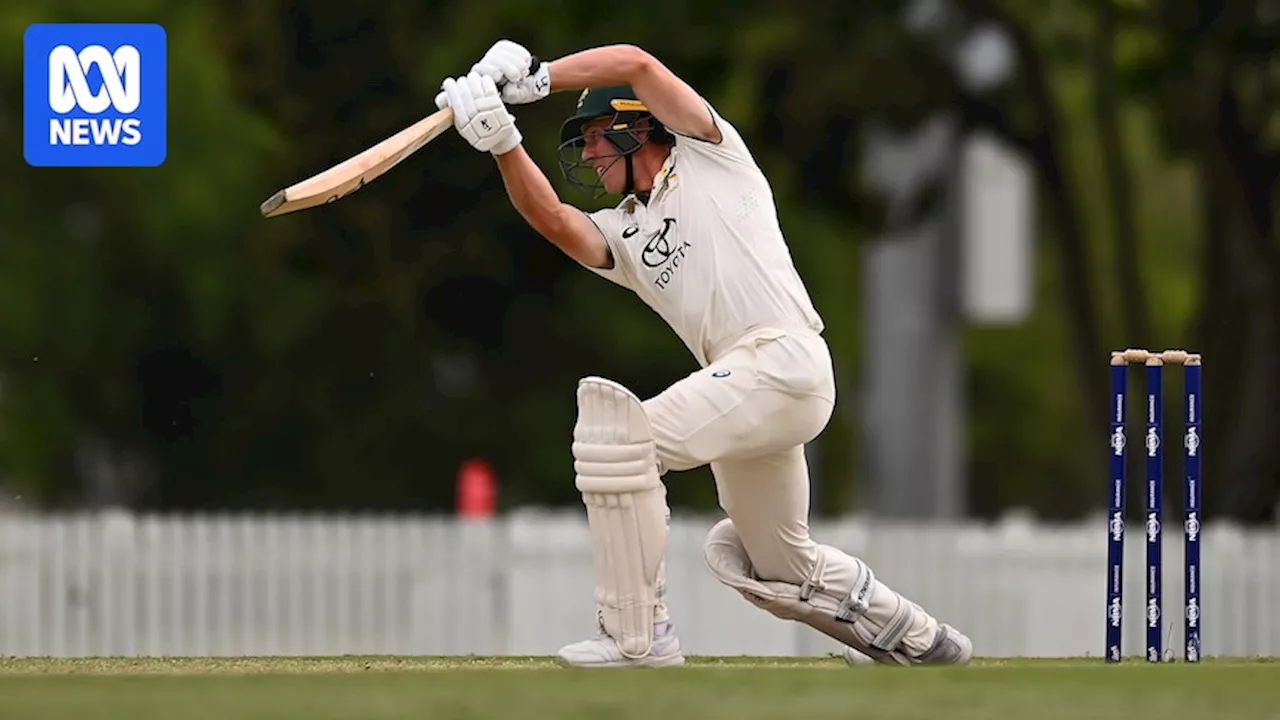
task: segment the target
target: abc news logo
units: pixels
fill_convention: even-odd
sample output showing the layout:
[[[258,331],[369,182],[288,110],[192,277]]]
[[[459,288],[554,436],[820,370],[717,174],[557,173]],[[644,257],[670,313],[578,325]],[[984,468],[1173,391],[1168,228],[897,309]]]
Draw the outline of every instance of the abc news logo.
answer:
[[[167,37],[164,28],[156,24],[80,24],[35,24],[28,27],[23,37],[24,77],[24,155],[29,165],[40,167],[153,167],[162,164],[167,154]]]
[[[77,52],[68,45],[58,45],[49,54],[49,107],[53,112],[64,116],[76,110],[92,115],[99,115],[111,108],[123,116],[134,113],[141,104],[141,57],[137,47],[123,44],[112,53],[100,45],[90,45]],[[51,145],[137,145],[142,139],[142,120],[132,117],[55,117],[49,119],[49,141]],[[101,76],[101,85],[96,93],[89,88],[89,71],[96,68]]]

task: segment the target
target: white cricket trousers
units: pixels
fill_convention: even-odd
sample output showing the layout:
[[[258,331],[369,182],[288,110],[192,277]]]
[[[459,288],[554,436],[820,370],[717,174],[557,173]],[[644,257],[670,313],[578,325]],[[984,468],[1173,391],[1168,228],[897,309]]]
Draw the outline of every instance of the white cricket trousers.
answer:
[[[757,574],[763,579],[800,584],[806,580],[816,559],[815,544],[809,533],[810,480],[803,447],[826,427],[835,406],[835,388],[831,356],[825,340],[814,331],[757,330],[715,357],[710,365],[680,380],[644,404],[654,432],[658,457],[665,471],[680,471],[710,465],[715,479],[720,505],[735,525]]]

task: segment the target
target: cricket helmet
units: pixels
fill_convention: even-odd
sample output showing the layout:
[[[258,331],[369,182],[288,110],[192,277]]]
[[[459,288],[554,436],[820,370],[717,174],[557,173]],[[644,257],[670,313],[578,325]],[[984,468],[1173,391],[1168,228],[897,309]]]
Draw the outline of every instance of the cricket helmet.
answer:
[[[604,194],[603,180],[589,162],[583,160],[584,138],[582,127],[593,120],[608,118],[612,121],[603,129],[603,135],[615,150],[615,154],[596,157],[592,159],[613,157],[613,162],[621,160],[625,163],[626,183],[624,194],[632,193],[634,185],[632,154],[649,142],[671,145],[675,138],[652,114],[629,86],[611,86],[585,89],[579,96],[575,113],[562,123],[558,152],[560,165],[563,175],[570,183],[594,192],[596,198]],[[643,119],[648,119],[648,128],[638,129],[635,125]],[[646,129],[649,133],[642,139],[636,132]]]

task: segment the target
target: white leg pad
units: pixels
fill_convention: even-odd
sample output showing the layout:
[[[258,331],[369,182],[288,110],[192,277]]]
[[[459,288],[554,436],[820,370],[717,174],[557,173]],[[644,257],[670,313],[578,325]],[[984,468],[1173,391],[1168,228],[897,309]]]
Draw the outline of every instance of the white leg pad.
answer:
[[[744,546],[731,521],[727,519],[717,523],[708,534],[704,548],[704,560],[716,579],[737,591],[753,604],[781,618],[802,622],[884,664],[914,664],[918,655],[929,647],[910,648],[904,641],[909,633],[916,635],[937,624],[924,610],[877,580],[867,564],[827,546],[818,546],[817,560],[808,580],[802,585],[757,579]],[[853,572],[829,572],[829,565],[855,561]]]
[[[668,534],[666,492],[659,475],[653,433],[641,401],[621,384],[591,376],[580,381],[577,393],[579,414],[574,430],[573,450],[577,489],[583,494],[591,536],[596,584],[596,599],[603,628],[617,643],[621,652],[629,658],[643,658],[652,648],[655,618],[662,600],[662,572]]]

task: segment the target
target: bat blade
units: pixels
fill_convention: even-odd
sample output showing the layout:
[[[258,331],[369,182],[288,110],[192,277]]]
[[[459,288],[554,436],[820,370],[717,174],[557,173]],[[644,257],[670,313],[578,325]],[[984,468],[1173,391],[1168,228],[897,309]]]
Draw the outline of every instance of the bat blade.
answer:
[[[371,147],[326,170],[277,192],[260,205],[261,215],[268,218],[335,202],[357,191],[398,164],[441,134],[453,125],[453,110],[447,107],[428,116]]]

